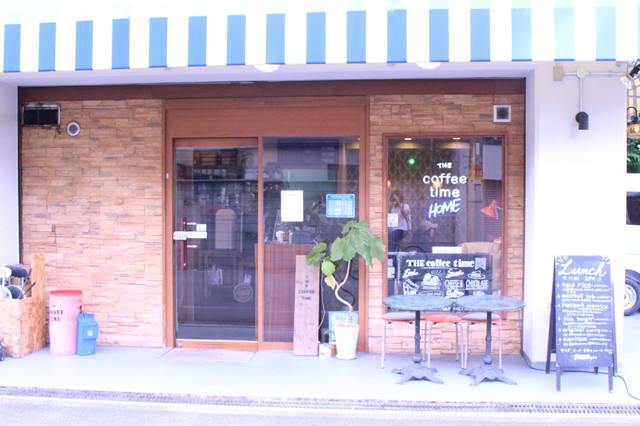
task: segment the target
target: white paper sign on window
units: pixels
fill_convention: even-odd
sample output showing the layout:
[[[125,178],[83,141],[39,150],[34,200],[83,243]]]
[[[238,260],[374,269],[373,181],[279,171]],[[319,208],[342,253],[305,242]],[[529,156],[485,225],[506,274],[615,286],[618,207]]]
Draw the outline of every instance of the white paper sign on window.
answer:
[[[302,222],[304,215],[303,190],[283,190],[281,193],[281,222]]]
[[[387,226],[390,228],[397,228],[398,226],[398,214],[396,213],[389,213],[387,218],[388,222]]]

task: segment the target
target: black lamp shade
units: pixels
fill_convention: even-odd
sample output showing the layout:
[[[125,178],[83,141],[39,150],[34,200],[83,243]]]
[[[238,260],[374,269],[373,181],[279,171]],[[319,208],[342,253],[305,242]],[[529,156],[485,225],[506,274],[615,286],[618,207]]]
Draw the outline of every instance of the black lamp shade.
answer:
[[[587,113],[583,111],[580,111],[576,116],[576,120],[579,124],[578,130],[589,130],[589,117]]]

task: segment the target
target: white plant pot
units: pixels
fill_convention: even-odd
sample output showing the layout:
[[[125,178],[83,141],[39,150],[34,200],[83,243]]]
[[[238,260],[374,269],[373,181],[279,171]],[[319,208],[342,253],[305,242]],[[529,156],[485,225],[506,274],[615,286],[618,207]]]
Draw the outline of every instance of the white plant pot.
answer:
[[[334,326],[334,331],[336,343],[337,353],[336,357],[339,359],[348,360],[356,358],[356,350],[358,339],[359,329],[359,325],[355,324],[349,324],[339,323]]]

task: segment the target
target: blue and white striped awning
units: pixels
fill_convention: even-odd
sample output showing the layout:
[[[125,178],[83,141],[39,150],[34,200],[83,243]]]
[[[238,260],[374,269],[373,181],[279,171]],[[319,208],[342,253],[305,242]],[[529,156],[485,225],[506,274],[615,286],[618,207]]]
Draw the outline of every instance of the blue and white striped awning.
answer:
[[[0,33],[0,55],[3,72],[31,72],[249,65],[269,63],[276,64],[324,64],[434,62],[593,60],[635,60],[639,57],[638,0],[264,0],[244,1],[220,0],[207,3],[184,1],[175,3],[104,1],[97,3],[77,2],[51,10],[29,6],[32,10],[1,12],[5,28]],[[43,4],[56,6],[54,0]]]

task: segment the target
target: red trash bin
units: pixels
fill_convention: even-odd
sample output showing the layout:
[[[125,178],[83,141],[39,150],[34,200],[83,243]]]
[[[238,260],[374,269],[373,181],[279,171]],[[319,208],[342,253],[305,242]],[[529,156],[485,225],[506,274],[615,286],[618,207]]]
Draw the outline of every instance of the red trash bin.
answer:
[[[76,355],[77,316],[81,312],[82,304],[82,292],[77,290],[59,290],[50,292],[49,314],[50,350],[51,355]]]

